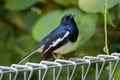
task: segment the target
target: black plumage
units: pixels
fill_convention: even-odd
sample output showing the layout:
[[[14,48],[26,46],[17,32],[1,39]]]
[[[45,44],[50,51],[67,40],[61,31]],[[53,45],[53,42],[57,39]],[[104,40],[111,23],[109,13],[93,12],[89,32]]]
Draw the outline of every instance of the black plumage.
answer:
[[[28,54],[23,58],[19,61],[19,64],[30,56],[36,52],[42,52],[42,53],[46,60],[47,59],[51,57],[53,53],[58,53],[63,54],[61,53],[68,49],[72,47],[74,45],[71,43],[75,43],[77,40],[79,32],[76,24],[74,20],[74,15],[70,14],[66,14],[62,19],[60,25],[51,32],[44,38],[43,38],[36,48],[30,53]]]

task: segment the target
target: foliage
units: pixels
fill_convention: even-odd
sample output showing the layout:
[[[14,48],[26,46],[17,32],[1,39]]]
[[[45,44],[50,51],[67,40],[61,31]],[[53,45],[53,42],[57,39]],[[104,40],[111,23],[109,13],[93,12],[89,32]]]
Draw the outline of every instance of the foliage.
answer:
[[[78,41],[74,48],[73,47],[73,51],[68,54],[64,55],[66,59],[72,57],[81,57],[85,55],[88,55],[95,56],[99,54],[103,53],[104,39],[104,30],[103,26],[104,22],[103,13],[105,0],[0,0],[0,51],[0,57],[1,55],[0,61],[0,65],[4,65],[8,66],[14,63],[15,63],[22,57],[29,52],[33,50],[40,40],[47,34],[60,24],[61,17],[65,14],[67,13],[71,13],[75,14],[75,20],[78,26],[80,32]],[[120,0],[108,0],[108,14],[107,18],[108,24],[108,43],[110,51],[110,53],[115,52],[120,52],[120,42],[119,44],[120,36]],[[29,58],[29,60],[34,62],[38,62],[43,59],[42,58],[41,54],[38,53]],[[120,73],[120,69],[119,71],[118,69],[115,75],[115,79],[119,78],[118,80],[120,79],[117,74]],[[105,80],[105,75],[107,75],[107,69],[106,67],[102,80],[104,79]],[[94,79],[94,77],[92,74],[89,74],[88,78]],[[94,71],[94,67],[90,72],[91,73]],[[76,80],[79,79],[77,75]],[[80,74],[80,71],[76,73]],[[114,27],[109,27],[109,26],[113,26]],[[64,79],[64,74],[63,77]]]

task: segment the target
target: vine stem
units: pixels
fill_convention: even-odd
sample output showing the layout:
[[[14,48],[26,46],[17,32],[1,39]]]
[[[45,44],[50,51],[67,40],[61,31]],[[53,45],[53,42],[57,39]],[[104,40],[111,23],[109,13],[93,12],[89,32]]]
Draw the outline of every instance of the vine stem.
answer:
[[[105,4],[104,13],[104,26],[105,38],[105,45],[103,49],[104,52],[108,55],[109,55],[108,43],[107,32],[107,4],[108,0],[106,0]]]

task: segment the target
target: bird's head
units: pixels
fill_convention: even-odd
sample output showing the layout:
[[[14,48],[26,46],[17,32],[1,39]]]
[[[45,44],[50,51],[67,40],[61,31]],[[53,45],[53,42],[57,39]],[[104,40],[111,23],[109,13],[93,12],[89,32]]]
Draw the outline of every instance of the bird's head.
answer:
[[[67,14],[65,15],[64,15],[61,21],[62,24],[68,24],[72,22],[73,24],[74,20],[74,16],[76,15],[72,14]]]

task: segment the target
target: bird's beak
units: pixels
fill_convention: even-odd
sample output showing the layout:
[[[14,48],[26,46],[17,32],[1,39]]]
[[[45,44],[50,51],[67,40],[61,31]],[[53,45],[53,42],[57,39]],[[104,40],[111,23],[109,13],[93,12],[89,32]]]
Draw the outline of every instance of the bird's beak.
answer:
[[[72,14],[70,18],[71,19],[76,15],[74,14]]]

